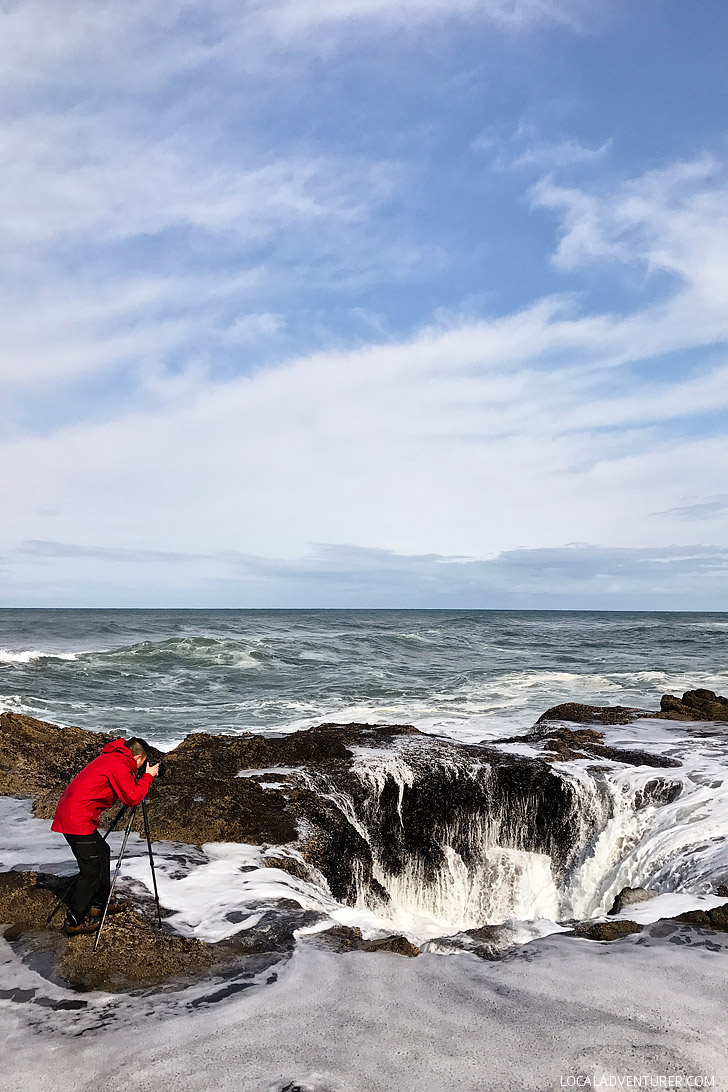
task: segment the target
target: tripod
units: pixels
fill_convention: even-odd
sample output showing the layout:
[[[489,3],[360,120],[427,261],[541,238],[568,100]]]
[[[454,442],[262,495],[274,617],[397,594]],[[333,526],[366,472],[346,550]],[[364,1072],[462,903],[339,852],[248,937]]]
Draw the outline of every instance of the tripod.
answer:
[[[61,907],[66,904],[66,900],[72,889],[77,881],[78,877],[74,875],[58,897],[56,904],[46,919],[46,925],[50,924],[56,916]],[[123,814],[126,809],[126,805],[123,805],[104,834],[102,839],[106,841],[111,833],[115,830]]]
[[[128,838],[136,815],[138,804],[130,809],[130,816],[125,830],[122,844],[117,861],[109,892],[95,939],[93,947],[93,952],[97,950],[101,933],[106,919],[113,892],[119,873]],[[142,799],[141,804],[144,827],[148,850],[157,915],[158,926],[161,930],[162,924],[160,906],[156,878],[146,800]],[[111,829],[115,826],[127,806],[124,806],[115,819]]]
[[[126,848],[128,838],[136,816],[137,809],[139,805],[135,805],[130,812],[109,892],[95,940],[93,951],[97,950],[101,930],[105,922],[113,892],[119,873],[122,859]],[[159,899],[153,855],[146,799],[142,799],[141,806],[145,833],[151,870],[158,926],[161,930],[162,923]],[[57,903],[46,920],[46,924],[50,924],[60,908],[64,905],[77,877],[73,877],[58,899]],[[103,837],[106,841],[109,835],[114,831],[128,806],[123,805],[113,820]]]

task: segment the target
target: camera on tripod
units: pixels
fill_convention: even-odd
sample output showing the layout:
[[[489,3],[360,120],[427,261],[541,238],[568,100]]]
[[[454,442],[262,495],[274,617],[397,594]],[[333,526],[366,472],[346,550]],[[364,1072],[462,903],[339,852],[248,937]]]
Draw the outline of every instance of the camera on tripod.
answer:
[[[161,778],[165,776],[167,771],[167,765],[164,759],[164,753],[152,746],[147,746],[147,757],[140,770],[140,774],[143,774],[146,770],[147,765],[153,765],[158,764],[159,767],[157,777]]]

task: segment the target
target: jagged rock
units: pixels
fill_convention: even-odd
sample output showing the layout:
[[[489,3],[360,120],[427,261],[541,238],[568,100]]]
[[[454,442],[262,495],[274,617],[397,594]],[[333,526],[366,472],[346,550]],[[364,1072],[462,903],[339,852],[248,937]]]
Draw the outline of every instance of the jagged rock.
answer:
[[[618,914],[627,906],[638,904],[649,900],[656,897],[658,893],[642,888],[637,888],[625,887],[617,895],[608,913],[611,915]]]
[[[263,866],[271,868],[276,868],[285,871],[296,878],[306,881],[311,879],[311,869],[307,867],[305,863],[297,858],[293,857],[277,855],[268,855],[263,858]]]
[[[695,926],[712,928],[718,931],[728,932],[728,902],[708,910],[693,910],[677,915],[674,920],[690,924]]]
[[[642,710],[630,707],[600,707],[572,702],[567,702],[550,708],[538,718],[537,724],[552,721],[565,721],[586,724],[598,723],[608,725],[631,723],[637,717],[649,716],[650,714]]]
[[[611,922],[595,921],[587,921],[579,923],[573,930],[573,935],[580,938],[601,941],[612,941],[628,935],[641,932],[643,926],[633,921],[624,921],[620,920]]]
[[[190,735],[166,756],[167,775],[154,783],[148,797],[152,837],[196,844],[212,841],[294,845],[306,862],[323,874],[335,899],[349,903],[363,895],[374,908],[388,901],[388,894],[374,876],[372,845],[383,868],[396,876],[414,866],[424,882],[435,882],[446,861],[445,846],[451,845],[465,863],[478,865],[482,856],[482,826],[497,825],[499,846],[549,854],[557,872],[564,869],[599,825],[600,815],[585,815],[580,785],[554,773],[547,763],[506,753],[488,745],[467,745],[431,737],[410,726],[325,725],[279,737],[245,734],[238,736]],[[34,813],[49,818],[64,787],[84,762],[95,756],[108,737],[78,729],[64,729],[8,712],[0,717],[0,792],[35,797]],[[405,785],[389,774],[375,788],[356,772],[353,748],[405,750],[412,776]],[[238,774],[284,767],[285,791],[263,787],[255,778]],[[346,795],[359,818],[354,824],[332,797],[332,792]],[[102,825],[109,822],[112,810],[102,817]]]
[[[550,762],[570,761],[590,757],[638,766],[648,766],[656,768],[674,768],[680,765],[678,761],[662,756],[643,751],[609,746],[603,743],[603,733],[592,729],[571,729],[565,726],[551,727],[542,717],[531,732],[510,738],[507,742],[527,742],[533,745],[541,744],[544,749],[544,758]],[[673,800],[679,794],[682,786],[678,783],[667,783],[671,788],[665,787],[665,799],[661,802],[666,802],[671,792]],[[656,803],[658,799],[646,801]]]
[[[681,795],[684,788],[680,780],[668,780],[664,778],[656,778],[646,782],[634,795],[634,807],[636,811],[648,806],[661,806],[671,803]]]
[[[378,952],[387,952],[412,957],[420,955],[420,949],[405,937],[399,934],[367,941],[363,939],[361,930],[356,927],[337,925],[329,929],[316,934],[309,938],[309,942],[339,952],[359,951]]]
[[[662,695],[659,713],[630,707],[601,707],[573,702],[569,702],[554,706],[541,715],[537,724],[553,721],[564,721],[585,724],[601,723],[607,725],[626,724],[643,717],[663,719],[709,721],[728,721],[728,698],[716,695],[713,691],[699,688],[684,692],[682,699],[669,695]]]
[[[728,697],[718,696],[712,691],[705,689],[696,689],[684,692],[682,700],[672,695],[664,695],[661,700],[661,706],[660,713],[656,715],[661,719],[708,721],[728,721]]]
[[[360,950],[363,941],[361,930],[357,927],[352,927],[341,925],[335,925],[330,928],[314,934],[308,938],[308,943],[318,947],[330,949],[336,952],[348,952],[354,950]]]
[[[374,952],[386,952],[409,957],[414,957],[420,954],[420,948],[411,942],[405,937],[401,935],[395,935],[387,937],[364,942],[363,946],[363,950]]]
[[[717,886],[716,893],[719,897],[723,897],[728,898],[728,884],[722,883]]]

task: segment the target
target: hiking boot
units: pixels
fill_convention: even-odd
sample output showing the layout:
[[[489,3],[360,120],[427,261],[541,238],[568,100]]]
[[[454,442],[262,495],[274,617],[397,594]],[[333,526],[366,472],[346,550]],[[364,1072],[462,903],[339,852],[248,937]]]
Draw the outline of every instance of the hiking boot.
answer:
[[[100,919],[89,916],[78,922],[70,916],[65,920],[62,930],[67,937],[86,934],[92,934],[98,931]]]
[[[121,913],[131,908],[131,903],[127,900],[116,900],[112,899],[108,904],[107,913],[111,915]],[[104,911],[103,907],[92,906],[90,910],[90,916],[95,919],[100,919]]]

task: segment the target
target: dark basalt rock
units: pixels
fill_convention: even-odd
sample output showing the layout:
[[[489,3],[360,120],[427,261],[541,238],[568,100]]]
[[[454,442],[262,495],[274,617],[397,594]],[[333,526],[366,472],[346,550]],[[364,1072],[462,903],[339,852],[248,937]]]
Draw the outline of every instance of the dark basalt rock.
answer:
[[[416,864],[418,874],[425,883],[434,881],[446,862],[445,846],[451,847],[467,865],[482,859],[484,826],[497,829],[498,846],[549,854],[556,870],[566,869],[598,816],[586,815],[577,785],[556,775],[547,764],[503,753],[489,747],[466,747],[441,741],[434,755],[430,742],[407,750],[407,764],[415,773],[411,784],[401,786],[390,776],[377,796],[372,794],[369,784],[346,772],[337,779],[337,787],[347,793],[376,850],[381,867],[395,876]]]
[[[674,920],[700,927],[705,927],[721,931],[728,932],[728,901],[716,907],[706,911],[702,910],[693,910],[677,915]]]
[[[420,948],[402,935],[394,935],[371,940],[363,940],[360,928],[336,925],[309,938],[309,943],[341,953],[354,951],[385,952],[410,957],[414,957],[420,954]]]
[[[628,724],[638,717],[651,716],[648,712],[630,707],[599,707],[580,703],[568,702],[550,708],[538,718],[537,724],[552,721],[565,721],[583,724],[603,724],[607,725]]]
[[[662,695],[659,713],[628,707],[603,707],[571,702],[564,703],[548,709],[539,719],[538,723],[554,721],[564,721],[582,724],[598,724],[611,725],[632,723],[636,719],[647,717],[661,719],[707,721],[728,721],[728,698],[702,688],[684,692],[682,699],[669,695]]]
[[[419,947],[411,942],[405,937],[401,935],[394,935],[383,938],[364,942],[364,950],[372,952],[385,952],[410,957],[415,957],[421,953]]]
[[[642,932],[643,926],[633,921],[625,920],[609,922],[599,921],[589,921],[581,922],[572,930],[572,935],[584,939],[599,941],[613,941],[628,935]]]
[[[661,700],[660,712],[656,715],[661,719],[680,720],[713,721],[728,721],[728,697],[718,696],[712,691],[705,689],[697,689],[684,692],[682,700],[672,695],[664,695]]]
[[[545,760],[551,762],[569,761],[591,757],[607,761],[616,761],[635,766],[648,766],[656,768],[674,768],[680,765],[679,761],[644,751],[609,746],[603,743],[603,733],[593,729],[571,729],[562,725],[552,728],[541,718],[532,731],[523,735],[512,737],[507,742],[526,742],[535,746],[542,744]],[[677,783],[669,783],[678,787],[673,790],[677,796],[682,787]]]
[[[641,903],[647,901],[656,897],[658,893],[642,888],[638,888],[624,887],[616,897],[608,913],[612,915],[620,913],[625,907]]]
[[[655,778],[645,783],[634,795],[634,807],[636,811],[648,806],[661,806],[671,803],[680,796],[684,788],[680,781],[671,781],[664,778]]]

